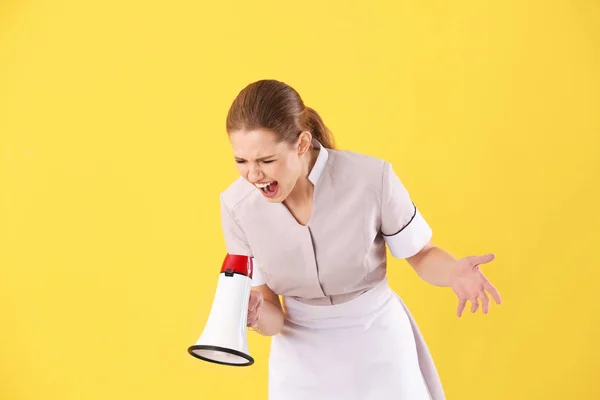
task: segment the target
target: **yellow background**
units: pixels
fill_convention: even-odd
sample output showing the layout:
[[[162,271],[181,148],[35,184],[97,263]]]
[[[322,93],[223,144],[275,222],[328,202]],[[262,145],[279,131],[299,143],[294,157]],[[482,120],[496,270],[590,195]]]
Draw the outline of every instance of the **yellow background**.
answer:
[[[390,159],[435,231],[435,242],[458,257],[495,251],[499,258],[483,270],[503,294],[504,304],[483,314],[455,318],[456,299],[450,290],[432,287],[419,280],[405,261],[389,260],[391,281],[413,311],[435,358],[449,399],[600,399],[600,307],[597,294],[600,270],[597,254],[600,195],[600,4],[596,1],[371,1],[367,2],[195,1],[2,1],[0,5],[0,400],[201,399],[266,399],[268,339],[251,334],[248,339],[257,364],[249,368],[222,367],[193,359],[185,350],[198,339],[209,311],[224,250],[220,228],[218,194],[237,176],[224,128],[226,111],[237,92],[252,80],[278,78],[294,86],[334,131],[339,147]]]

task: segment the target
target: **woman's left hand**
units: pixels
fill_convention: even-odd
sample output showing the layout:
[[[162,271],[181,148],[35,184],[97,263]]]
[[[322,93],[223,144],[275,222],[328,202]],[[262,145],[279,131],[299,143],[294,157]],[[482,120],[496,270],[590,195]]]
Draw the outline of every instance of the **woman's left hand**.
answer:
[[[491,254],[480,256],[472,256],[459,259],[456,263],[451,279],[450,285],[452,289],[458,297],[459,301],[457,309],[457,316],[461,317],[468,299],[471,303],[471,312],[475,313],[479,306],[479,300],[482,304],[482,310],[484,314],[488,314],[490,301],[486,293],[487,290],[497,304],[501,303],[500,295],[496,289],[482,273],[479,266],[490,262],[495,259],[495,255]]]

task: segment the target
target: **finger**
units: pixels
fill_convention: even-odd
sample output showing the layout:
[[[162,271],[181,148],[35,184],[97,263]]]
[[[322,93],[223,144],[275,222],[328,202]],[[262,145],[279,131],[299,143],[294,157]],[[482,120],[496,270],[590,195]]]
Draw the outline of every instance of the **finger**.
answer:
[[[478,296],[481,301],[482,305],[482,310],[484,314],[487,314],[489,311],[490,300],[484,290],[481,290]]]
[[[461,317],[464,309],[466,305],[466,298],[459,298],[459,302],[457,308],[457,316],[460,317]]]
[[[487,292],[489,292],[492,297],[497,304],[501,304],[502,300],[500,295],[496,288],[488,281],[486,280],[484,283],[484,287]]]
[[[250,312],[255,310],[258,303],[258,299],[255,297],[251,297],[248,304],[248,311]]]
[[[250,327],[257,325],[259,319],[258,317],[258,313],[256,312],[257,313],[252,313],[248,315],[247,321],[247,325]]]
[[[479,303],[477,297],[471,297],[470,300],[472,304],[471,308],[471,312],[474,313],[476,312],[479,306]]]
[[[254,311],[256,309],[260,302],[260,295],[259,297],[258,293],[252,292],[249,299],[248,308],[250,311]]]
[[[488,263],[494,260],[496,256],[494,255],[496,254],[485,254],[487,255],[478,256],[474,256],[468,257],[469,261],[475,266]]]

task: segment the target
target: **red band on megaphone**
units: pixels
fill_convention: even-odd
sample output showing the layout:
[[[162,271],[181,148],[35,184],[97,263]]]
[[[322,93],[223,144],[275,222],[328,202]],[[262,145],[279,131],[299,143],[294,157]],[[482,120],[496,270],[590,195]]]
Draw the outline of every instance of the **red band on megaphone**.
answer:
[[[225,273],[227,275],[233,276],[233,274],[238,274],[246,276],[252,279],[253,273],[253,269],[252,258],[248,256],[241,255],[227,254],[223,262],[221,273]]]

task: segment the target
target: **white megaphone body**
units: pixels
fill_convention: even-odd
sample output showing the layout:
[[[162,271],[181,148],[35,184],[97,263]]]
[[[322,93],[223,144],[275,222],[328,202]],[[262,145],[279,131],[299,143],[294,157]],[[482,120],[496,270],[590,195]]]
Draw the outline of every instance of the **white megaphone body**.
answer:
[[[204,329],[196,344],[188,347],[188,353],[197,358],[202,360],[219,364],[237,366],[248,366],[254,364],[254,359],[249,355],[247,340],[247,321],[248,305],[251,288],[253,269],[253,259],[248,256],[227,254],[223,262],[212,306]]]

